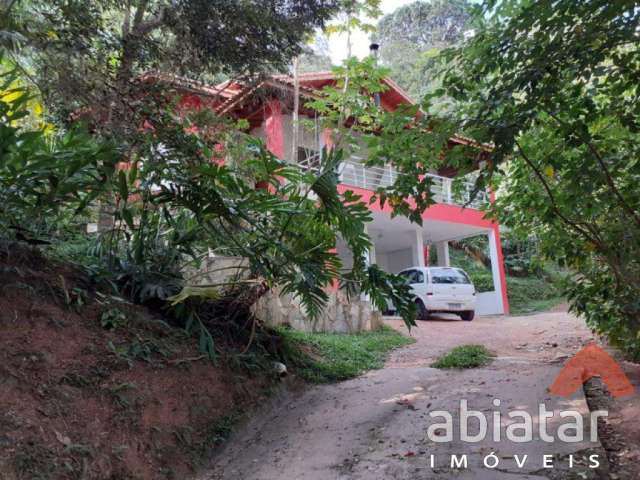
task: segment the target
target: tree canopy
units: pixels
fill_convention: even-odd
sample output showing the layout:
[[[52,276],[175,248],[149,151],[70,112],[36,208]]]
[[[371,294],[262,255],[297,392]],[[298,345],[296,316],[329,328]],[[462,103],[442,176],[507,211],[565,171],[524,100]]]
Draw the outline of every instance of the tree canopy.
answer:
[[[471,28],[471,6],[467,0],[432,0],[430,1],[418,1],[401,7],[380,19],[372,38],[380,44],[381,59],[390,69],[392,77],[416,99],[433,89],[435,82],[435,65],[434,58],[440,50],[460,43],[466,30]]]
[[[45,97],[48,105],[64,120],[70,113],[82,108],[91,108],[104,131],[115,130],[121,137],[131,123],[130,105],[138,93],[134,80],[146,71],[158,69],[176,74],[186,74],[193,78],[213,80],[221,76],[244,76],[266,71],[283,70],[292,57],[301,52],[304,38],[323,25],[340,6],[339,0],[278,0],[266,3],[261,1],[143,0],[116,2],[105,0],[54,0],[47,2],[23,1],[11,2],[5,17],[11,19],[12,39],[20,47],[11,49],[14,60],[24,66]]]
[[[640,167],[638,146],[640,127],[640,104],[638,100],[638,80],[640,73],[640,53],[638,38],[640,15],[635,1],[609,2],[603,0],[543,2],[514,1],[486,1],[476,35],[458,49],[448,52],[444,59],[448,69],[441,89],[435,95],[447,95],[456,101],[457,128],[477,140],[492,143],[493,151],[481,174],[481,182],[490,180],[500,189],[493,213],[505,226],[523,234],[535,233],[540,237],[547,255],[571,267],[576,274],[568,285],[572,308],[585,316],[590,324],[635,355],[639,355],[640,277]]]
[[[308,46],[303,54],[299,57],[299,72],[302,73],[324,71],[330,71],[333,66],[329,50],[328,36],[318,32],[315,36],[312,44]]]

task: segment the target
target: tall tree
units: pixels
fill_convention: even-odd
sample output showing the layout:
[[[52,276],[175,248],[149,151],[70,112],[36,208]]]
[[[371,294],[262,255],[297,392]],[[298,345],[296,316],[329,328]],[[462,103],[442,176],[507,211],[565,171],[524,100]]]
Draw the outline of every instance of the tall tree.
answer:
[[[329,26],[326,30],[328,34],[339,33],[346,35],[346,44],[347,58],[352,57],[352,35],[354,31],[373,32],[376,26],[369,21],[378,17],[382,14],[380,7],[381,0],[341,0],[341,6],[342,10],[341,14],[336,22]]]
[[[586,317],[589,324],[635,356],[640,357],[640,198],[640,132],[640,107],[638,85],[640,74],[640,49],[638,39],[640,12],[635,1],[610,2],[605,0],[538,2],[512,0],[485,2],[480,27],[464,47],[447,53],[446,60],[449,67],[441,92],[456,100],[457,128],[476,139],[493,144],[493,151],[479,179],[502,178],[494,213],[515,232],[538,234],[547,255],[572,267],[576,274],[568,286],[573,309]]]
[[[115,2],[108,0],[62,0],[36,1],[16,0],[21,14],[13,24],[24,43],[22,48],[13,55],[34,68],[38,84],[49,104],[65,118],[69,112],[85,107],[92,109],[104,131],[117,134],[119,138],[126,138],[136,123],[131,121],[132,104],[136,99],[138,85],[134,80],[147,70],[158,69],[199,78],[213,78],[217,75],[248,75],[267,70],[283,70],[291,58],[301,52],[303,38],[325,23],[340,5],[338,0],[275,0],[267,3],[255,0],[242,1],[216,0],[130,0]]]
[[[381,18],[373,38],[380,44],[381,59],[391,70],[391,76],[414,97],[418,98],[432,89],[434,82],[434,58],[439,51],[459,43],[463,38],[465,31],[470,28],[471,12],[470,3],[466,0],[433,0],[429,1],[418,1],[402,7]]]
[[[307,46],[305,52],[300,56],[299,71],[302,73],[322,71],[329,71],[333,66],[329,50],[328,37],[323,33],[317,33],[311,45]]]

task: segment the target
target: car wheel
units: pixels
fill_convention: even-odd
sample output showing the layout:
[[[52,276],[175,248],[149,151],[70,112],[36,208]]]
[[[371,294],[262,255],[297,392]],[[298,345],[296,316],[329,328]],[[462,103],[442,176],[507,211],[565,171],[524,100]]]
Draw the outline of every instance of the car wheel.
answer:
[[[472,311],[467,311],[461,312],[460,317],[465,321],[471,321],[474,319],[475,311],[471,310]]]
[[[417,319],[420,320],[428,320],[429,318],[429,313],[424,304],[420,299],[416,300],[417,314]]]

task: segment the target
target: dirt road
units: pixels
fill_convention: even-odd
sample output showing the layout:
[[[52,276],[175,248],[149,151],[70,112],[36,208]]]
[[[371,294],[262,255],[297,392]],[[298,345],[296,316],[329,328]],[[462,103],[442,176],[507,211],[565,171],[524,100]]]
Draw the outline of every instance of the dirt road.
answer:
[[[582,416],[587,433],[589,429],[588,410],[581,390],[568,399],[553,397],[547,391],[566,358],[592,339],[590,332],[573,316],[561,311],[521,317],[485,317],[469,322],[443,318],[421,323],[412,333],[417,342],[393,353],[385,368],[339,384],[315,387],[275,399],[274,404],[238,431],[216,458],[213,466],[198,478],[202,480],[234,480],[469,479],[564,479],[607,478],[605,456],[598,442],[583,441],[574,443],[544,441],[538,431],[539,404],[544,403],[547,410],[556,412],[548,428],[552,435],[558,430],[560,410],[574,410]],[[470,343],[483,344],[497,355],[494,362],[485,368],[462,371],[444,371],[428,367],[434,358],[455,346]],[[459,415],[461,398],[468,400],[468,409],[482,412],[489,424],[487,438],[475,443],[465,443],[460,440]],[[517,409],[531,412],[534,428],[532,441],[515,443],[505,439],[504,429],[517,421],[507,414]],[[446,410],[453,414],[454,439],[447,441],[445,428],[437,428],[428,436],[428,426],[444,421],[428,414],[436,410]],[[495,412],[500,412],[499,428],[503,433],[499,442],[491,433]],[[598,455],[601,468],[589,468],[589,455]],[[452,455],[466,455],[467,465],[451,463]],[[477,432],[480,419],[469,422],[470,431]],[[550,468],[544,468],[544,455],[553,455]],[[399,329],[403,328],[399,320],[389,320],[389,324]]]

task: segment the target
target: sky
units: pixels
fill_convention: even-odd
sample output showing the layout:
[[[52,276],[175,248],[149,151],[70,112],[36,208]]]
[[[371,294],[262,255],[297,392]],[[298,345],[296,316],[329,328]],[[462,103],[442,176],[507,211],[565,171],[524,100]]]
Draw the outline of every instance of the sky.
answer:
[[[330,55],[334,64],[340,64],[347,54],[346,41],[346,35],[342,34],[335,34],[330,36],[329,41],[329,47]],[[369,34],[358,31],[352,34],[352,53],[361,59],[369,53]],[[384,15],[392,12],[402,6],[413,2],[416,0],[382,0],[381,5],[381,9]],[[370,22],[375,24],[378,20],[374,20]]]

